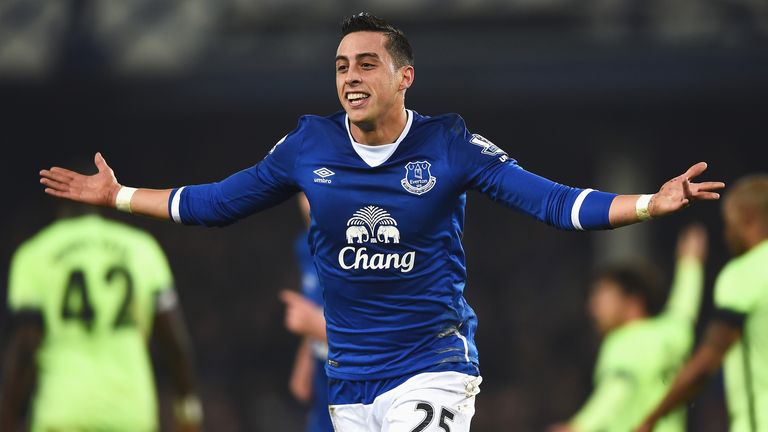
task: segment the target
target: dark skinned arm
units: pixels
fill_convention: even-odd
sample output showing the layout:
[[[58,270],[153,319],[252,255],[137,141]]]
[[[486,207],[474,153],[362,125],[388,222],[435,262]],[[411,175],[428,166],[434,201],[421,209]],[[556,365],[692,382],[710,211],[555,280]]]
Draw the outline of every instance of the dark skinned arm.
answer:
[[[3,373],[3,386],[0,392],[2,399],[0,403],[0,430],[14,432],[21,429],[24,422],[24,410],[28,405],[35,386],[37,371],[35,356],[42,342],[44,334],[44,329],[42,317],[38,312],[30,312],[16,317],[5,358],[5,367]]]
[[[635,432],[652,432],[657,421],[682,404],[686,403],[695,397],[709,380],[721,367],[725,356],[728,351],[741,337],[742,332],[740,327],[728,322],[717,320],[709,324],[706,330],[704,339],[694,354],[684,366],[666,396],[653,412],[647,417],[645,421]]]
[[[180,308],[175,305],[156,314],[153,337],[166,360],[173,384],[175,393],[174,411],[176,422],[176,430],[180,432],[194,432],[202,430],[202,412],[196,388],[192,347]]]

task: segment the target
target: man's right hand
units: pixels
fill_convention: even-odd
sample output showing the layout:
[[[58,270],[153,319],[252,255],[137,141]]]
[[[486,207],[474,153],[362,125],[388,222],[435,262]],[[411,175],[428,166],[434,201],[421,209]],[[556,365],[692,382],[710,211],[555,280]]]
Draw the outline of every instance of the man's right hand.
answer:
[[[280,298],[285,304],[286,309],[285,320],[285,325],[288,330],[295,334],[303,336],[309,336],[321,341],[325,341],[326,337],[325,332],[325,320],[322,309],[307,299],[299,293],[288,290],[284,290],[280,292]]]
[[[60,167],[53,167],[49,170],[40,170],[40,183],[46,186],[45,193],[58,197],[89,204],[107,207],[115,207],[116,196],[121,187],[113,172],[100,153],[96,153],[94,161],[99,173],[88,176]]]

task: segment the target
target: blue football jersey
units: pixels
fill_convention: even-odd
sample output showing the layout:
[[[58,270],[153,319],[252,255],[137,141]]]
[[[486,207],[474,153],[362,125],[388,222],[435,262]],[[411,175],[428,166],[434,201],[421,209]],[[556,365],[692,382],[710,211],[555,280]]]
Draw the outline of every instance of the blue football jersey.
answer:
[[[262,161],[217,183],[173,189],[168,207],[173,219],[184,224],[225,225],[283,201],[298,191],[306,193],[311,209],[309,244],[324,294],[329,352],[326,370],[331,379],[370,380],[400,376],[452,363],[459,370],[466,370],[466,364],[479,364],[474,338],[478,318],[463,296],[467,274],[461,241],[467,190],[476,189],[498,202],[558,228],[572,230],[609,228],[608,211],[615,194],[564,186],[524,170],[500,148],[482,136],[468,132],[464,120],[456,114],[428,117],[409,110],[407,125],[393,153],[381,165],[369,166],[356,151],[344,111],[327,117],[303,116],[296,129],[283,138]]]

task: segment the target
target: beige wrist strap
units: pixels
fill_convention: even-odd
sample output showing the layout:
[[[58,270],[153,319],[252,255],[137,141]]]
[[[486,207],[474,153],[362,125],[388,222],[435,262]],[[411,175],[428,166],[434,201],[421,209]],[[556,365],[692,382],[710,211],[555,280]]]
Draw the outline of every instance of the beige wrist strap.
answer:
[[[648,220],[652,218],[649,211],[649,205],[651,200],[653,196],[652,194],[644,194],[639,197],[636,202],[636,214],[639,221],[644,221]]]
[[[116,198],[115,207],[116,205],[117,210],[129,213],[131,213],[131,200],[133,195],[137,189],[129,187],[122,186],[118,192]]]

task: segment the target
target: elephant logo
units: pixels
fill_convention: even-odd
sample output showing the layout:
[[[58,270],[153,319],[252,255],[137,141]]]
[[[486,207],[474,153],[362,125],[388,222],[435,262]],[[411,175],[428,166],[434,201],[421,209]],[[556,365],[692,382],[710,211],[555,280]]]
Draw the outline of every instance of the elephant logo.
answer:
[[[353,244],[356,238],[357,243],[369,242],[370,236],[368,230],[365,226],[349,226],[346,231],[347,244]]]
[[[396,227],[397,223],[387,211],[375,206],[367,206],[355,212],[352,217],[347,222],[346,239],[348,244],[369,242],[372,243],[382,242],[387,243],[399,243],[400,238],[399,231]]]
[[[401,184],[405,190],[413,194],[421,195],[431,190],[434,186],[436,184],[437,178],[431,175],[431,163],[427,161],[417,161],[413,162],[410,162],[405,165],[406,175],[401,181]]]
[[[382,225],[378,227],[376,238],[378,242],[389,243],[391,239],[393,243],[400,243],[400,234],[398,229],[394,226],[388,226]]]

